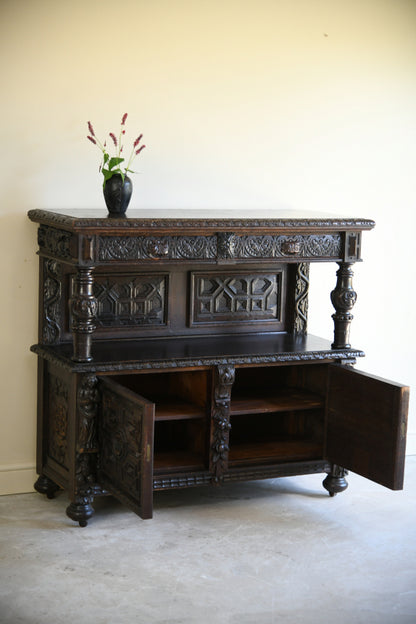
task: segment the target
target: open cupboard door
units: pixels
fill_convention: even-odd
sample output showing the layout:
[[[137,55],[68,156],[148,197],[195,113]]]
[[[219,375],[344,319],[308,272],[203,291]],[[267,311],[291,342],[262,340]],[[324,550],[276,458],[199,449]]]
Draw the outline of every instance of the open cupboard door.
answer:
[[[154,426],[154,404],[110,379],[101,378],[101,408],[99,432],[100,440],[100,457],[99,480],[101,485],[110,493],[144,519],[151,518],[153,509],[153,448]]]
[[[398,490],[403,488],[407,419],[409,388],[344,366],[330,364],[329,371],[327,449],[327,458],[332,462],[391,489]]]

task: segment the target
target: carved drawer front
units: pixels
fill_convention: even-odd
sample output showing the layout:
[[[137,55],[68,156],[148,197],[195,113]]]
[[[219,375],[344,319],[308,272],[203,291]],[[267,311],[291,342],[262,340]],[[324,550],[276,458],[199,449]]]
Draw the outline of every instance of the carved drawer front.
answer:
[[[191,300],[190,325],[214,324],[219,323],[224,324],[237,322],[252,323],[268,321],[282,322],[282,306],[284,282],[284,271],[264,272],[257,272],[201,273],[192,273],[191,280]]]
[[[99,422],[99,440],[100,444],[99,475],[100,484],[122,502],[144,519],[152,517],[153,475],[153,452],[154,404],[112,380],[103,377],[100,381],[101,391],[101,412]]]

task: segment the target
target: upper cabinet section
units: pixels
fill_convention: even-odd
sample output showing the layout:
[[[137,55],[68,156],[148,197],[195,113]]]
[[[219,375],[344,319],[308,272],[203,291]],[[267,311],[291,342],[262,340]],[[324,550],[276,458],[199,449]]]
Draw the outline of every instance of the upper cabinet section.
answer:
[[[128,217],[114,219],[106,217],[103,211],[76,211],[54,212],[33,210],[28,213],[30,219],[40,224],[38,239],[40,254],[70,264],[90,266],[143,262],[151,264],[167,262],[173,263],[210,263],[279,261],[288,262],[313,261],[356,261],[360,259],[361,231],[371,229],[374,225],[373,221],[366,219],[354,219],[325,215],[315,215],[295,212],[271,211],[264,215],[243,217],[238,211],[238,218],[220,211],[213,211],[207,216],[201,217],[201,211],[179,211],[173,216],[167,211],[131,211]]]

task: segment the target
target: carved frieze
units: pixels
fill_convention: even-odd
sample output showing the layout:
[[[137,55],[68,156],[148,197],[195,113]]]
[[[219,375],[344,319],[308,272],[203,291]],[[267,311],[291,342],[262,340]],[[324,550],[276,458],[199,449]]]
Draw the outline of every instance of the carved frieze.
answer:
[[[192,323],[210,323],[219,321],[223,322],[250,321],[279,320],[281,315],[281,305],[282,273],[261,273],[203,274],[196,273],[192,275],[192,292],[191,297],[193,304]]]
[[[61,306],[62,284],[61,265],[55,260],[45,260],[43,266],[43,312],[42,341],[46,344],[54,344],[60,341],[61,330]]]
[[[140,275],[132,277],[131,275],[105,276],[96,276],[94,282],[93,293],[97,302],[97,309],[95,320],[97,327],[108,327],[155,326],[165,325],[167,314],[167,275]]]
[[[215,235],[203,236],[99,236],[99,260],[103,262],[112,261],[154,259],[179,260],[262,259],[295,257],[306,258],[341,258],[341,234],[283,235],[238,235],[231,232],[221,232]]]
[[[68,384],[60,378],[54,375],[49,375],[48,394],[48,455],[59,464],[68,468],[67,446],[68,430],[68,412],[69,390]]]

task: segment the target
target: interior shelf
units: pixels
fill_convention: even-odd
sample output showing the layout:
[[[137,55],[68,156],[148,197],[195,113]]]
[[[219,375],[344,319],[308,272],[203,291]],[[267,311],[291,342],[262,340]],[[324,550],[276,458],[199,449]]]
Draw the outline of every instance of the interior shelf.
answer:
[[[189,420],[203,418],[205,417],[205,413],[204,409],[197,405],[189,402],[170,400],[160,401],[155,404],[155,420],[158,421]]]
[[[323,399],[318,395],[301,390],[291,389],[281,390],[271,396],[242,396],[232,397],[230,408],[230,414],[234,415],[257,414],[261,413],[282,412],[321,408],[324,404]]]
[[[205,468],[203,461],[200,454],[190,451],[160,451],[154,454],[154,473],[160,474],[164,473],[179,472],[183,470],[201,470]]]
[[[229,456],[229,463],[230,467],[251,463],[280,463],[286,461],[293,461],[314,459],[322,456],[322,445],[317,441],[306,439],[283,438],[271,441],[264,440],[260,441],[241,443],[236,443],[231,446]]]

